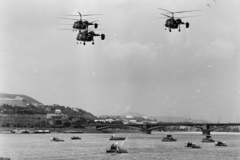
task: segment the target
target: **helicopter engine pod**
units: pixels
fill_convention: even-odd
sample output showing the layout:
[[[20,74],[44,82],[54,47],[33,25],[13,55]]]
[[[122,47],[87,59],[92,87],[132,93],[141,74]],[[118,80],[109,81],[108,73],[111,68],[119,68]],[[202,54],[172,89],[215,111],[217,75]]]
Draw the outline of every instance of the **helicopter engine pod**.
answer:
[[[189,28],[189,24],[190,23],[186,22],[186,28]]]
[[[98,24],[96,22],[94,25],[94,28],[98,28]]]
[[[103,34],[101,34],[101,39],[104,40],[105,39],[105,35]]]

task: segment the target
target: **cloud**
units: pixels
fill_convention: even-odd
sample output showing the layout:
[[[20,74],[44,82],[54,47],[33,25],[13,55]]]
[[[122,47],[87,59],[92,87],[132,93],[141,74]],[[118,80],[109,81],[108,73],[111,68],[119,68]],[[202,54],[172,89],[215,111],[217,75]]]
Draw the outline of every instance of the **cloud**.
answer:
[[[234,53],[235,49],[235,48],[234,44],[229,41],[220,39],[215,39],[215,40],[210,43],[212,44],[210,44],[213,49],[213,53],[219,55],[217,56],[226,57],[232,57]],[[220,54],[217,54],[218,53]]]
[[[139,58],[143,57],[148,58],[150,58],[154,56],[154,53],[150,46],[151,45],[144,45],[140,44],[137,42],[132,42],[124,44],[122,44],[118,41],[113,41],[109,43],[108,43],[104,49],[103,52],[105,54],[111,59],[114,60],[118,60],[132,58],[136,58],[136,56],[140,56]]]

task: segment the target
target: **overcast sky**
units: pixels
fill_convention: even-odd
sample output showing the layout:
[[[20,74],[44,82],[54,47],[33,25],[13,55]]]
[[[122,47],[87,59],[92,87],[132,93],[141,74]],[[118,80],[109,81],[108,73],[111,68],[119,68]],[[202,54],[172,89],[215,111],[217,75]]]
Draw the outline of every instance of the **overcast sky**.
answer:
[[[176,116],[196,118],[200,119],[203,115],[207,120],[216,121],[220,115],[222,121],[240,122],[240,58],[239,54],[240,38],[240,1],[212,0],[153,0],[149,1],[143,0],[78,0],[74,1],[64,0],[30,0],[0,0],[0,35],[0,92],[4,93],[21,94],[27,95],[45,104],[57,104],[81,108],[96,115],[107,114],[118,114],[128,111],[132,111],[155,116]],[[68,14],[77,14],[77,10],[84,14],[105,14],[101,16],[94,16],[99,23],[99,28],[104,29],[94,32],[107,35],[103,42],[99,37],[95,37],[95,45],[88,43],[84,46],[76,43],[77,32],[58,30],[58,28],[71,28],[71,25],[58,25],[58,23],[72,24],[75,20],[65,20],[56,18]],[[162,8],[172,11],[179,11],[200,9],[202,11],[177,14],[174,16],[186,16],[201,15],[201,17],[183,18],[183,22],[190,22],[190,27],[181,26],[181,33],[177,30],[167,31],[164,26],[166,19],[160,19],[162,11],[156,8]]]

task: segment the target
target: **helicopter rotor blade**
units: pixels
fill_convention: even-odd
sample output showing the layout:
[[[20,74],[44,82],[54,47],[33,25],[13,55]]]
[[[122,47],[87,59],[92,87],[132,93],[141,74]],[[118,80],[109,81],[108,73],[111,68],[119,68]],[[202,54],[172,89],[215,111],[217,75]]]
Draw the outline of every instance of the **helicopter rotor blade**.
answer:
[[[79,30],[77,29],[69,29],[60,28],[60,29],[57,30]]]
[[[93,23],[98,21],[100,20],[96,20],[91,22],[89,23]]]
[[[174,13],[182,13],[189,12],[202,11],[200,10],[188,10],[190,11],[185,11],[173,12]]]
[[[190,16],[178,17],[174,17],[177,18],[183,18],[196,17],[200,17],[202,15],[197,15],[195,16]]]
[[[75,19],[62,17],[56,17],[60,19],[65,19],[74,20],[78,20],[80,19]]]
[[[173,13],[173,12],[160,8],[157,9],[163,10],[168,12]]]
[[[175,12],[171,12],[172,14],[175,13],[182,13],[189,12],[202,11],[200,10],[190,10],[186,11],[181,11]],[[166,14],[171,14],[169,13],[163,13]]]
[[[71,24],[61,24],[57,23],[57,25],[73,25]]]
[[[104,15],[102,14],[89,14],[87,15],[80,15],[83,16],[91,16],[100,15]],[[61,15],[64,16],[80,16],[78,15]]]
[[[80,33],[81,31],[81,29],[67,29],[61,28],[57,30],[69,30],[73,31],[78,30]]]
[[[160,13],[161,14],[167,17],[171,18],[173,17]]]

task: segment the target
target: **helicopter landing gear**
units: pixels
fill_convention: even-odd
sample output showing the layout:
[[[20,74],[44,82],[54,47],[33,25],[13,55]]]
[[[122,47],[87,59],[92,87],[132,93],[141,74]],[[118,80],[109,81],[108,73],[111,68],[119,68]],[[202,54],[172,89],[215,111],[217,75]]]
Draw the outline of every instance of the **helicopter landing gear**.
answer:
[[[179,30],[178,28],[179,32],[181,31],[179,26]]]
[[[82,44],[85,45],[85,42]]]
[[[92,42],[92,45],[94,45],[94,42]]]
[[[186,22],[186,28],[189,28],[189,24],[190,23]]]
[[[171,29],[169,29],[169,32],[171,32]]]

